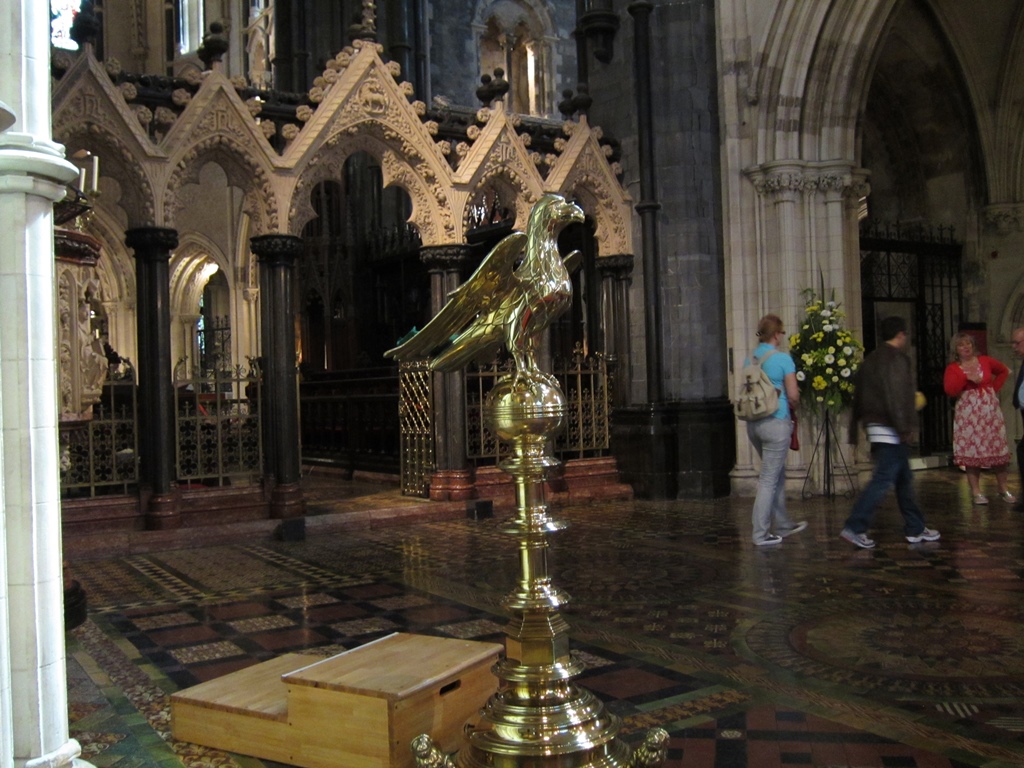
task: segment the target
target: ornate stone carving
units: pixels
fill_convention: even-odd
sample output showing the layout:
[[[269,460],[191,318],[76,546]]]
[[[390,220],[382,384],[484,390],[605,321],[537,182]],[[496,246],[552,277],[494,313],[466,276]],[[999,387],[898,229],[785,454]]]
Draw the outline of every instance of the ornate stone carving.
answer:
[[[1010,232],[1018,232],[1024,230],[1024,203],[1007,203],[1005,204],[995,204],[987,206],[982,210],[982,214],[984,226],[987,231],[1003,234]]]

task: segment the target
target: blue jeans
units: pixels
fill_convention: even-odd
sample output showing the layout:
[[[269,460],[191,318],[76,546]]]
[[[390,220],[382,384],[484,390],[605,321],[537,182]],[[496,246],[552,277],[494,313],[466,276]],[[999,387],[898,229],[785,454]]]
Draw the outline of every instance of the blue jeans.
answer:
[[[784,419],[771,417],[747,423],[747,435],[762,462],[752,514],[753,542],[763,541],[774,526],[778,530],[787,530],[793,527],[786,512],[784,470],[792,432],[792,422],[788,417]]]
[[[904,535],[918,535],[926,526],[918,505],[912,482],[912,472],[909,465],[910,447],[905,444],[872,443],[872,454],[876,462],[872,477],[855,502],[844,527],[856,533],[866,533],[871,526],[875,511],[890,488],[894,486],[899,509],[904,519]]]

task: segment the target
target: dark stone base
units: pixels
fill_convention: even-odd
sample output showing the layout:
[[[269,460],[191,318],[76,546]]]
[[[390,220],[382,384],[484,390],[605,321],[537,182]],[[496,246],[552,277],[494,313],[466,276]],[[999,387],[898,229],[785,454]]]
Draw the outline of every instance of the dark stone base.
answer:
[[[289,519],[303,516],[305,512],[305,503],[299,482],[275,485],[271,493],[270,504],[270,517],[278,519]]]
[[[487,499],[477,499],[466,502],[466,517],[470,519],[477,520],[489,518],[493,518],[493,500]]]
[[[438,470],[431,477],[429,489],[429,498],[433,501],[452,501],[471,500],[476,497],[475,479],[473,469],[458,469]]]
[[[87,601],[86,594],[77,580],[73,580],[64,588],[64,623],[65,631],[69,631],[83,624],[87,617]]]
[[[172,487],[171,492],[151,495],[146,504],[145,526],[149,530],[173,530],[181,527],[182,521],[180,506],[180,497],[176,487]]]
[[[306,517],[293,517],[282,521],[277,527],[275,531],[276,538],[281,541],[294,542],[306,540]]]
[[[613,416],[612,451],[617,460],[622,479],[632,485],[636,496],[647,499],[710,498],[730,495],[731,487],[729,474],[735,463],[735,420],[729,399],[721,398],[712,400],[646,404],[616,409]]]

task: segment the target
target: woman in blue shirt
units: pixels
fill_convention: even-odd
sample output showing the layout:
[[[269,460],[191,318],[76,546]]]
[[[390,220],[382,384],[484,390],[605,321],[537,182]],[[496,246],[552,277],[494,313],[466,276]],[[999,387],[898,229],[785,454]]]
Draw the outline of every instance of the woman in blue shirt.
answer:
[[[781,543],[783,538],[806,528],[807,522],[792,523],[786,511],[784,470],[792,432],[791,407],[795,409],[799,401],[795,362],[789,354],[778,350],[779,345],[786,338],[783,323],[777,315],[769,314],[760,319],[757,336],[760,342],[751,355],[754,360],[763,360],[762,369],[780,393],[779,407],[773,416],[746,423],[748,437],[762,462],[752,514],[753,542],[755,546],[769,546]]]

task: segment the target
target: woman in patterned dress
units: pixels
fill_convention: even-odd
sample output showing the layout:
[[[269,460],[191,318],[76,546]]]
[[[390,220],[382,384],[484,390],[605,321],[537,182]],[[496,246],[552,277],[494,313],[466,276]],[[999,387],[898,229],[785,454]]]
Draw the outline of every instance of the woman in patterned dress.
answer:
[[[1009,376],[1009,369],[1001,362],[988,356],[979,354],[973,337],[966,333],[957,333],[952,337],[950,347],[952,360],[944,373],[944,388],[947,395],[956,399],[953,428],[953,451],[955,464],[965,468],[974,504],[988,504],[988,499],[980,491],[980,470],[985,467],[993,469],[999,489],[999,496],[1008,503],[1016,503],[1016,497],[1007,489],[1007,472],[1010,456],[1005,424],[997,393]]]

